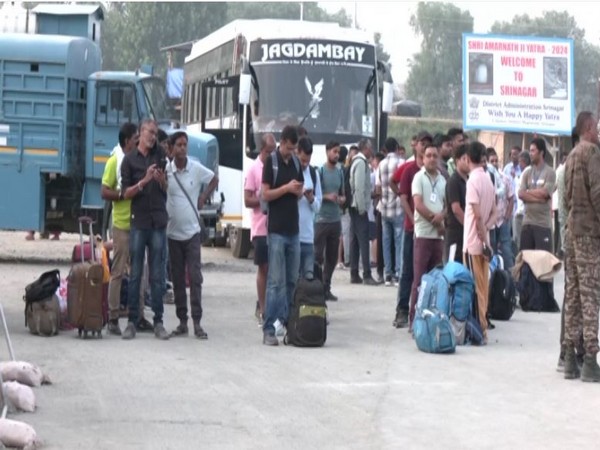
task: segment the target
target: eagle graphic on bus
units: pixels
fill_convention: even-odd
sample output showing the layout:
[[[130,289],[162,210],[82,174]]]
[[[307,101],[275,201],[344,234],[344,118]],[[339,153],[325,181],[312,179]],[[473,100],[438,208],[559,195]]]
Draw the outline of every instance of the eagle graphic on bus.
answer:
[[[309,105],[310,117],[313,119],[318,119],[320,112],[319,107],[319,103],[323,100],[321,96],[322,88],[323,90],[324,81],[322,78],[314,87],[314,92],[308,77],[305,77],[304,81],[309,94],[311,95],[311,99]]]

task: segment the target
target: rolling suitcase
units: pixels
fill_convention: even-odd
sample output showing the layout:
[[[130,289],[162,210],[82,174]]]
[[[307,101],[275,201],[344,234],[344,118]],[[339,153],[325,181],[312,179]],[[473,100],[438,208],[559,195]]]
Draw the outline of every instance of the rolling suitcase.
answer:
[[[84,248],[83,241],[83,223],[89,224],[91,255],[92,261],[85,261],[84,254],[80,252],[81,260],[73,265],[68,277],[67,304],[69,321],[78,331],[79,337],[87,338],[90,331],[93,336],[101,338],[102,329],[105,324],[103,281],[104,270],[102,264],[97,260],[94,249],[92,225],[93,221],[87,217],[79,218],[80,241],[80,248]]]

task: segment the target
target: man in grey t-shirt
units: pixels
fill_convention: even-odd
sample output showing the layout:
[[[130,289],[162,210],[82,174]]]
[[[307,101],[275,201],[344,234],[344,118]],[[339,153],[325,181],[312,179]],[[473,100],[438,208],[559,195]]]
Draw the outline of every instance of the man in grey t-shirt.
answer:
[[[315,260],[323,269],[323,280],[326,292],[326,300],[336,301],[337,297],[331,293],[331,280],[337,259],[341,230],[341,221],[340,206],[345,202],[344,191],[344,182],[343,171],[336,165],[339,159],[340,149],[339,143],[331,141],[326,146],[327,161],[319,170],[322,193],[322,204],[316,219],[314,243],[315,249]]]
[[[520,240],[520,250],[545,250],[552,253],[552,194],[555,188],[556,180],[556,172],[543,161],[548,151],[544,140],[540,138],[532,139],[530,149],[531,165],[524,170],[522,174],[519,192],[519,198],[524,202],[525,210]]]

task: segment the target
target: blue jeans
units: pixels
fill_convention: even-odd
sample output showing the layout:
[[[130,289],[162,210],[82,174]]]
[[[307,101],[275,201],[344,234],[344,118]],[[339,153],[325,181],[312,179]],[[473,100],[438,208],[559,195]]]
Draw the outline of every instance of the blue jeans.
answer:
[[[302,278],[308,278],[312,279],[314,275],[315,254],[314,249],[314,243],[306,243],[300,242],[300,265],[299,276]],[[306,276],[310,273],[313,276]]]
[[[384,273],[386,277],[394,276],[400,278],[402,271],[402,257],[404,233],[404,214],[390,218],[386,218],[382,216],[382,228],[384,269]],[[392,238],[393,240],[395,259],[393,266],[392,264]]]
[[[163,301],[166,285],[166,267],[165,263],[166,251],[166,229],[138,229],[131,225],[130,236],[130,259],[131,271],[129,283],[128,302],[128,321],[137,324],[139,320],[139,308],[140,288],[146,248],[149,250],[149,262],[151,297],[152,309],[154,313],[154,324],[162,323],[164,310]]]
[[[490,235],[491,246],[495,253],[501,253],[504,263],[504,268],[509,271],[514,265],[514,257],[512,248],[511,229],[511,221],[505,221],[501,226],[491,230]]]
[[[300,263],[300,244],[298,235],[287,236],[275,233],[268,233],[268,243],[269,263],[266,292],[266,304],[263,331],[272,334],[275,332],[274,323],[278,318],[282,323],[287,323],[291,303],[292,304],[294,291],[298,278]]]

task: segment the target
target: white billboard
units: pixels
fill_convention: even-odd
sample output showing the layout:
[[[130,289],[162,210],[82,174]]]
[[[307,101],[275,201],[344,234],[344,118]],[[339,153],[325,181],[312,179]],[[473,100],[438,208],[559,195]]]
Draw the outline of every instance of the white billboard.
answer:
[[[571,135],[574,113],[573,41],[569,39],[497,35],[463,34],[463,128],[470,129],[511,131]]]

